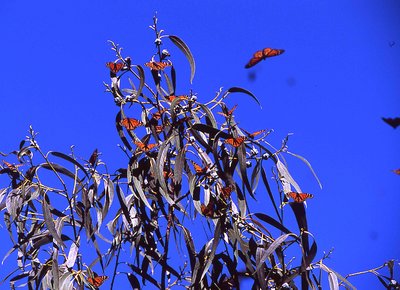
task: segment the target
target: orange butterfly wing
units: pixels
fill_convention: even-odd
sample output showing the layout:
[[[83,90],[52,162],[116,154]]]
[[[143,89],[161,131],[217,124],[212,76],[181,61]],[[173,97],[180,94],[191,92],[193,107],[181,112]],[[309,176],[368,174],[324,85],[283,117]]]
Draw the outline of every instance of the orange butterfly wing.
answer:
[[[267,58],[268,57],[276,56],[281,54],[286,50],[280,49],[263,48],[265,49],[261,50],[260,50],[256,52],[250,60],[245,66],[245,68],[249,68],[252,67],[258,63],[262,60]]]
[[[397,169],[393,170],[394,173],[398,175],[400,175],[400,169]]]
[[[133,130],[140,126],[144,125],[143,124],[142,122],[136,119],[132,118],[123,118],[125,119],[121,120],[120,124],[128,130]]]
[[[144,64],[151,69],[156,71],[163,70],[167,67],[173,65],[169,62],[161,62],[151,61]]]
[[[163,113],[167,111],[168,110],[164,108],[164,109],[161,110],[157,112],[152,115],[152,119],[157,120],[161,119]]]
[[[121,70],[124,66],[124,64],[122,63],[107,62],[106,65],[113,73],[116,73]]]
[[[256,136],[261,134],[266,131],[266,129],[262,129],[262,130],[257,131],[253,133],[249,134],[249,137],[252,139],[256,137]]]
[[[108,276],[97,276],[92,278],[90,277],[87,279],[89,283],[90,284],[95,287],[97,288],[101,286],[104,282],[104,281],[108,279]]]
[[[293,198],[296,203],[300,203],[305,201],[306,199],[313,198],[313,195],[308,193],[300,193],[294,192],[290,192],[286,195],[289,197]]]
[[[203,204],[201,204],[201,212],[204,216],[211,217],[213,216],[214,212],[214,205],[212,201],[209,201],[208,205],[207,203],[207,206]]]
[[[245,136],[239,136],[235,138],[227,138],[225,141],[225,143],[229,144],[235,147],[239,147],[244,142],[246,138]]]
[[[159,145],[157,144],[145,144],[141,142],[135,142],[135,144],[139,147],[141,151],[147,152],[151,150],[155,147]]]
[[[196,172],[196,173],[201,174],[206,172],[207,171],[207,167],[202,168],[202,167],[193,161],[191,160],[192,163]]]

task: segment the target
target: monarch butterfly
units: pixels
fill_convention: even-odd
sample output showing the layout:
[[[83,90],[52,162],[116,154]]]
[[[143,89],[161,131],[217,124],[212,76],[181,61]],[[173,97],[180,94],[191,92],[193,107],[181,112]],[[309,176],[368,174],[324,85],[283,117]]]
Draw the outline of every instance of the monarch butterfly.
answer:
[[[95,149],[89,159],[89,163],[91,166],[95,166],[94,165],[98,157],[98,151],[99,150]]]
[[[12,171],[17,171],[17,168],[21,166],[23,165],[21,164],[16,164],[18,165],[12,164],[10,163],[4,160],[3,159],[3,163]]]
[[[230,184],[232,185],[230,185],[223,187],[220,188],[222,197],[226,200],[227,199],[231,196],[232,191],[234,190],[234,185]]]
[[[259,135],[265,132],[266,130],[267,129],[264,129],[257,131],[253,133],[245,132],[247,133],[249,138],[253,139],[258,135]]]
[[[226,112],[219,112],[217,113],[226,117],[226,118],[230,118],[232,115],[234,111],[237,107],[238,106],[237,103],[234,107],[225,113]]]
[[[104,282],[104,281],[108,279],[108,276],[96,276],[92,278],[90,277],[87,279],[90,285],[91,285],[96,288],[100,287]]]
[[[288,195],[287,196],[294,199],[295,202],[300,203],[305,201],[306,199],[313,198],[313,195],[308,193],[300,193],[294,192],[290,192],[286,194]]]
[[[167,111],[168,110],[164,108],[164,109],[161,110],[153,114],[151,119],[157,120],[161,119],[163,113]]]
[[[400,175],[400,169],[397,169],[393,170],[394,173],[398,175]]]
[[[156,125],[155,128],[155,132],[158,134],[162,132],[164,128],[164,126],[162,125]]]
[[[151,150],[155,147],[159,145],[157,144],[147,144],[140,142],[134,142],[140,149],[142,151],[147,152]]]
[[[120,71],[124,66],[124,64],[122,63],[107,62],[106,65],[110,70],[111,72],[116,73]]]
[[[225,143],[229,144],[235,147],[239,147],[246,139],[246,137],[244,136],[239,136],[235,138],[227,138],[225,141]]]
[[[193,161],[191,160],[190,160],[192,163],[197,174],[203,174],[207,172],[208,167],[206,166],[203,168],[199,165]]]
[[[265,48],[262,50],[260,50],[254,53],[253,57],[250,60],[245,66],[245,68],[249,68],[255,65],[264,59],[282,54],[285,50],[281,49],[277,49]]]
[[[167,171],[163,171],[163,174],[164,178],[172,178],[174,175],[173,171],[171,170]]]
[[[151,69],[156,71],[163,70],[167,67],[172,65],[172,63],[170,62],[161,62],[151,61],[144,64]]]
[[[400,118],[396,117],[397,118],[384,118],[383,116],[382,120],[394,128],[394,129],[400,125]]]
[[[188,100],[188,97],[184,95],[180,96],[171,95],[169,96],[164,97],[170,102],[171,102],[177,98],[179,98],[181,100]]]
[[[201,212],[204,216],[211,217],[214,215],[214,203],[210,200],[208,204],[207,205],[207,206],[203,204],[201,204]]]
[[[120,124],[128,130],[134,130],[138,127],[144,125],[142,124],[144,123],[139,120],[132,118],[123,118],[125,119],[121,120]]]

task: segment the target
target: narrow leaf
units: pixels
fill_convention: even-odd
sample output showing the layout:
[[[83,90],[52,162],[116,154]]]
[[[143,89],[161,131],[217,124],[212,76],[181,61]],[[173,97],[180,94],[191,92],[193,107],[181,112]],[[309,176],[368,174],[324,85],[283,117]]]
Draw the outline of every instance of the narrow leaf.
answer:
[[[195,63],[195,62],[192,54],[189,48],[186,44],[186,43],[182,41],[179,37],[172,35],[168,35],[168,38],[184,53],[189,62],[191,70],[190,82],[192,83],[195,73],[195,68],[196,70]]]

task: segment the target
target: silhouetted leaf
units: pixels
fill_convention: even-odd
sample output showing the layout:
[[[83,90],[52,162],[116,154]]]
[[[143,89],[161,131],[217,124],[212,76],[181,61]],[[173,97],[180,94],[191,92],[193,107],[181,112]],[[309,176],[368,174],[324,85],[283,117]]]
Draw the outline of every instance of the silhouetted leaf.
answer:
[[[232,88],[228,89],[226,93],[243,93],[248,95],[252,97],[257,103],[260,107],[261,109],[261,105],[259,101],[255,95],[249,91],[243,88],[237,87],[230,87]]]
[[[174,35],[168,35],[168,38],[184,53],[189,62],[191,70],[190,83],[192,83],[195,73],[195,68],[196,70],[195,63],[195,62],[192,54],[188,46],[178,37]]]

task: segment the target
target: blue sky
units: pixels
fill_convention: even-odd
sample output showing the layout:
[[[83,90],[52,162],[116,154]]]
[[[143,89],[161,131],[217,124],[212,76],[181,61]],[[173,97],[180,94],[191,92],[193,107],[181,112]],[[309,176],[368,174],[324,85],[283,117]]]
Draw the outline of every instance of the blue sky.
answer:
[[[113,169],[123,166],[126,159],[117,146],[120,142],[114,123],[117,111],[111,95],[104,92],[103,81],[109,82],[109,73],[104,63],[115,58],[106,40],[112,40],[121,45],[134,63],[144,64],[152,54],[154,36],[150,28],[154,11],[158,12],[159,24],[167,33],[180,36],[189,46],[196,60],[197,70],[193,84],[189,85],[189,67],[183,56],[177,52],[174,62],[178,69],[178,87],[183,91],[191,89],[203,100],[211,99],[220,87],[240,86],[252,91],[262,102],[262,110],[247,97],[238,95],[230,100],[230,105],[239,104],[235,114],[241,126],[251,130],[274,128],[271,143],[278,146],[287,133],[295,133],[290,137],[289,150],[308,158],[323,184],[321,191],[304,163],[288,156],[289,168],[304,191],[315,194],[315,198],[308,203],[309,228],[316,237],[320,252],[336,248],[327,264],[342,274],[368,269],[380,265],[387,260],[400,258],[400,235],[399,192],[400,178],[390,170],[400,168],[399,147],[400,133],[381,121],[381,117],[400,117],[400,2],[395,0],[350,1],[237,1],[142,1],[122,1],[46,1],[42,3],[27,1],[5,1],[0,6],[2,71],[0,81],[0,113],[2,117],[0,152],[13,151],[25,136],[30,125],[40,133],[39,141],[43,149],[67,152],[73,144],[78,155],[87,158],[96,147],[102,152],[102,159]],[[282,55],[262,62],[248,71],[243,67],[255,51],[265,47],[283,48],[287,51]],[[351,280],[361,290],[378,281],[365,276]],[[257,75],[253,81],[249,77],[249,72]],[[0,257],[8,250],[2,247]]]

